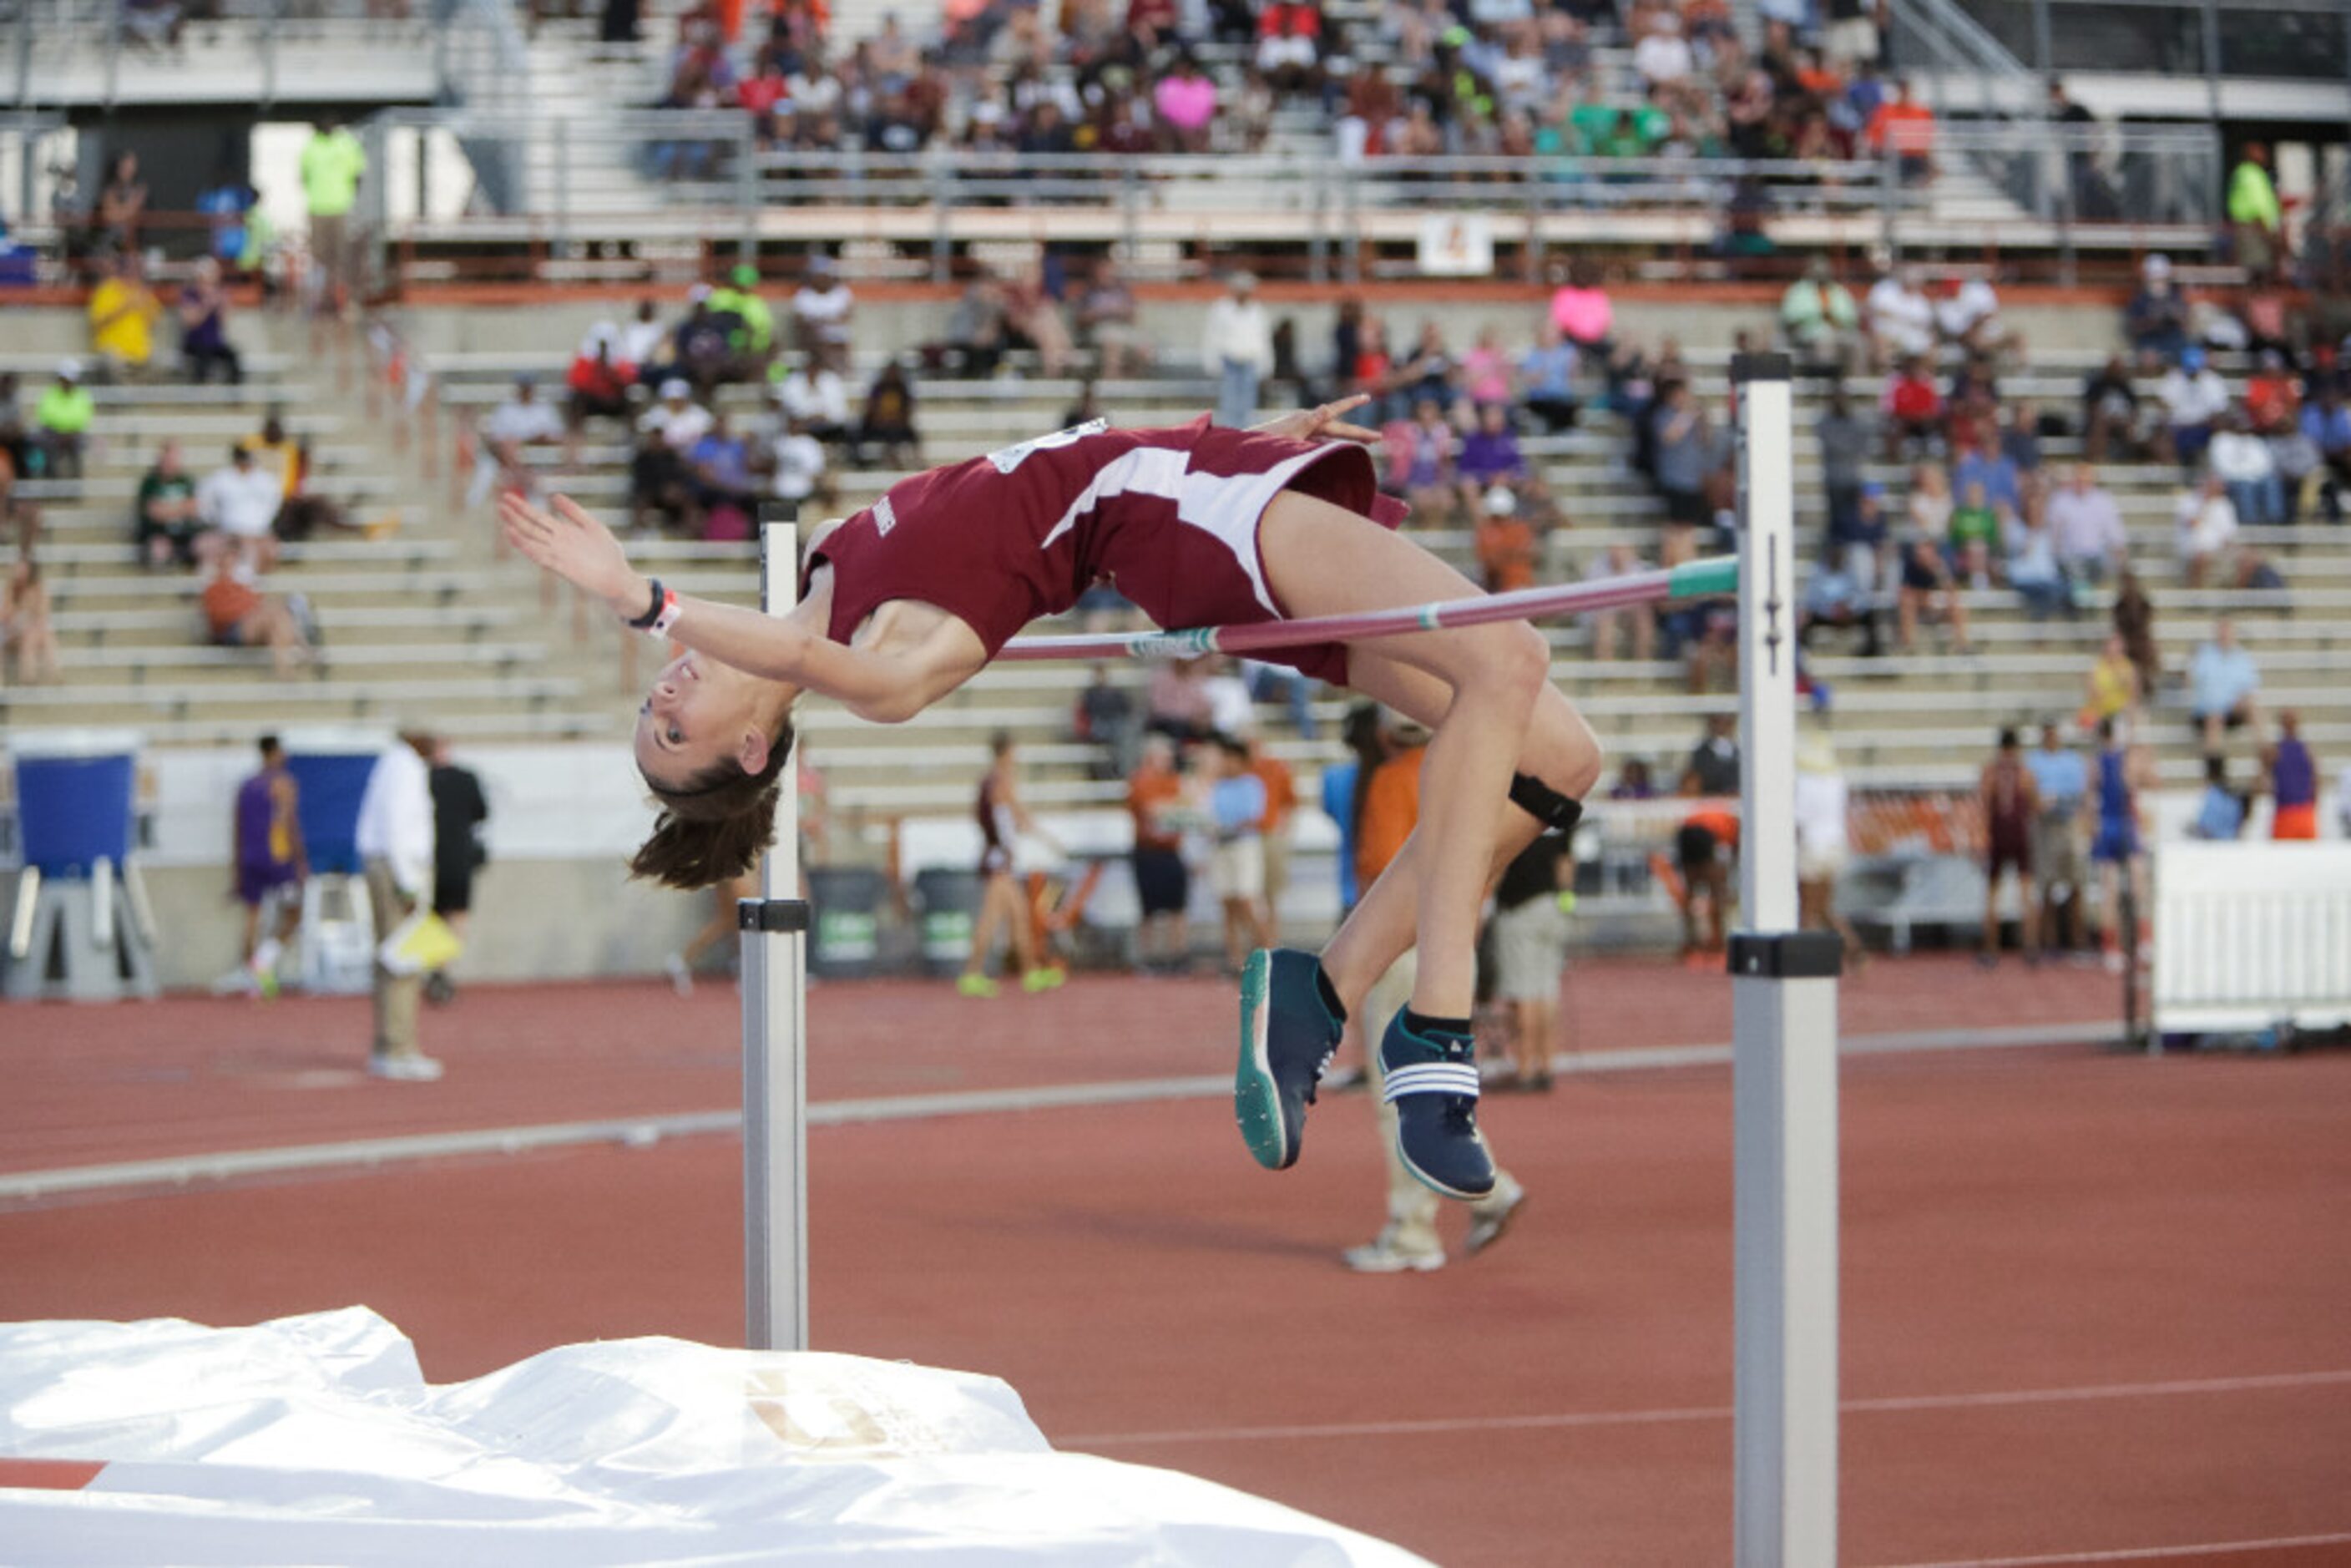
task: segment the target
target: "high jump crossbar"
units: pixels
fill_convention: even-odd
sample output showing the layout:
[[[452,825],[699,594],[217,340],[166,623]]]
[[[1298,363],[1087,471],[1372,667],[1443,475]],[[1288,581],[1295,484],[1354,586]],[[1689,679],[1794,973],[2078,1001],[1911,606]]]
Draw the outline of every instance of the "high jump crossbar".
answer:
[[[1028,661],[1228,653],[1737,593],[1741,732],[1741,928],[1729,939],[1734,1004],[1735,1199],[1735,1559],[1741,1568],[1828,1568],[1836,1552],[1838,1333],[1836,938],[1798,930],[1794,839],[1795,664],[1792,377],[1784,354],[1734,356],[1740,517],[1739,555],[1578,585],[1544,587],[1356,615],[1187,632],[1017,639],[998,656]],[[804,1016],[809,904],[799,897],[797,767],[786,767],[777,844],[766,860],[762,898],[739,904],[744,956],[746,1264],[747,1342],[755,1349],[808,1349]],[[789,610],[797,591],[797,517],[787,508],[762,513],[762,606],[772,614]]]

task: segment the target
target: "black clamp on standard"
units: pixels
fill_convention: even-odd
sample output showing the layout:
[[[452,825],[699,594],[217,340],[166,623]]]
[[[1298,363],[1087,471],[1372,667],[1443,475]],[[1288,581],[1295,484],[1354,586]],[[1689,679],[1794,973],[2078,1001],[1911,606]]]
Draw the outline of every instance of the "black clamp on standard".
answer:
[[[1783,933],[1735,932],[1728,938],[1728,972],[1735,977],[1782,978],[1835,977],[1841,974],[1843,943],[1834,932],[1807,930]]]
[[[785,933],[806,933],[812,927],[811,906],[809,901],[798,899],[743,899],[737,901],[737,925],[740,931],[769,934]]]

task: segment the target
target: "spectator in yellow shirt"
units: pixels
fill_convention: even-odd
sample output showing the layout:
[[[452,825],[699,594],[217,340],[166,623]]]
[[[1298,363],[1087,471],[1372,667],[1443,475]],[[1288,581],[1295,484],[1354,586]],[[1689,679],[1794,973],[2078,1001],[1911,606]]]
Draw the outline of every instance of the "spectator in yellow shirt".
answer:
[[[143,267],[136,253],[127,253],[110,266],[108,276],[93,289],[87,307],[92,350],[119,372],[143,373],[153,358],[154,325],[163,308],[143,278]]]
[[[2239,261],[2254,278],[2270,277],[2282,258],[2282,212],[2269,169],[2269,152],[2264,143],[2248,142],[2241,160],[2230,175],[2227,194],[2227,214],[2235,233]]]
[[[353,247],[349,218],[369,161],[357,137],[330,115],[320,119],[316,132],[302,152],[299,167],[309,225],[309,252],[323,276],[323,287],[318,298],[318,308],[324,313],[340,312],[350,281]]]

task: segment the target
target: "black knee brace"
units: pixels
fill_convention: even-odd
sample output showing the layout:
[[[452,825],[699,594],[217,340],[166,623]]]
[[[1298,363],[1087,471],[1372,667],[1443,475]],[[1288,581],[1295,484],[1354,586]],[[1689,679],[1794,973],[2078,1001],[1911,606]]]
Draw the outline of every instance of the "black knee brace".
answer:
[[[1547,826],[1562,833],[1572,833],[1583,815],[1583,803],[1553,789],[1539,779],[1528,774],[1514,774],[1508,796],[1512,802]]]

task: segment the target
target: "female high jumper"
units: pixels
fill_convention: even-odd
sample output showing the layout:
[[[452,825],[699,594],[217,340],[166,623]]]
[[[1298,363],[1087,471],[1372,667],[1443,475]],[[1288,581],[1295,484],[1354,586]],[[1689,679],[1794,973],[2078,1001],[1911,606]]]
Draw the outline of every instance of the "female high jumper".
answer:
[[[627,623],[687,649],[657,674],[634,727],[633,755],[661,813],[632,871],[684,889],[737,876],[771,840],[794,704],[802,690],[828,695],[869,722],[903,723],[970,680],[1029,621],[1068,610],[1091,584],[1107,580],[1162,626],[1175,629],[1345,614],[1479,595],[1469,580],[1395,530],[1403,507],[1378,495],[1366,430],[1345,422],[1360,396],[1239,431],[1196,421],[1161,430],[1080,426],[900,481],[870,507],[814,533],[804,556],[801,602],[784,617],[683,597],[633,570],[611,530],[565,497],[545,510],[512,495],[500,503],[506,537],[528,558],[608,603]],[[1471,1019],[1480,909],[1495,875],[1545,827],[1572,830],[1602,766],[1597,740],[1550,680],[1547,639],[1520,621],[1298,647],[1265,655],[1382,702],[1429,728],[1418,829],[1320,953],[1259,949],[1244,967],[1236,1112],[1250,1153],[1270,1169],[1295,1163],[1306,1109],[1351,1009],[1405,949],[1418,947],[1418,980],[1379,1046],[1403,1159],[1435,1191],[1468,1200],[1491,1190],[1493,1166],[1476,1122]]]

